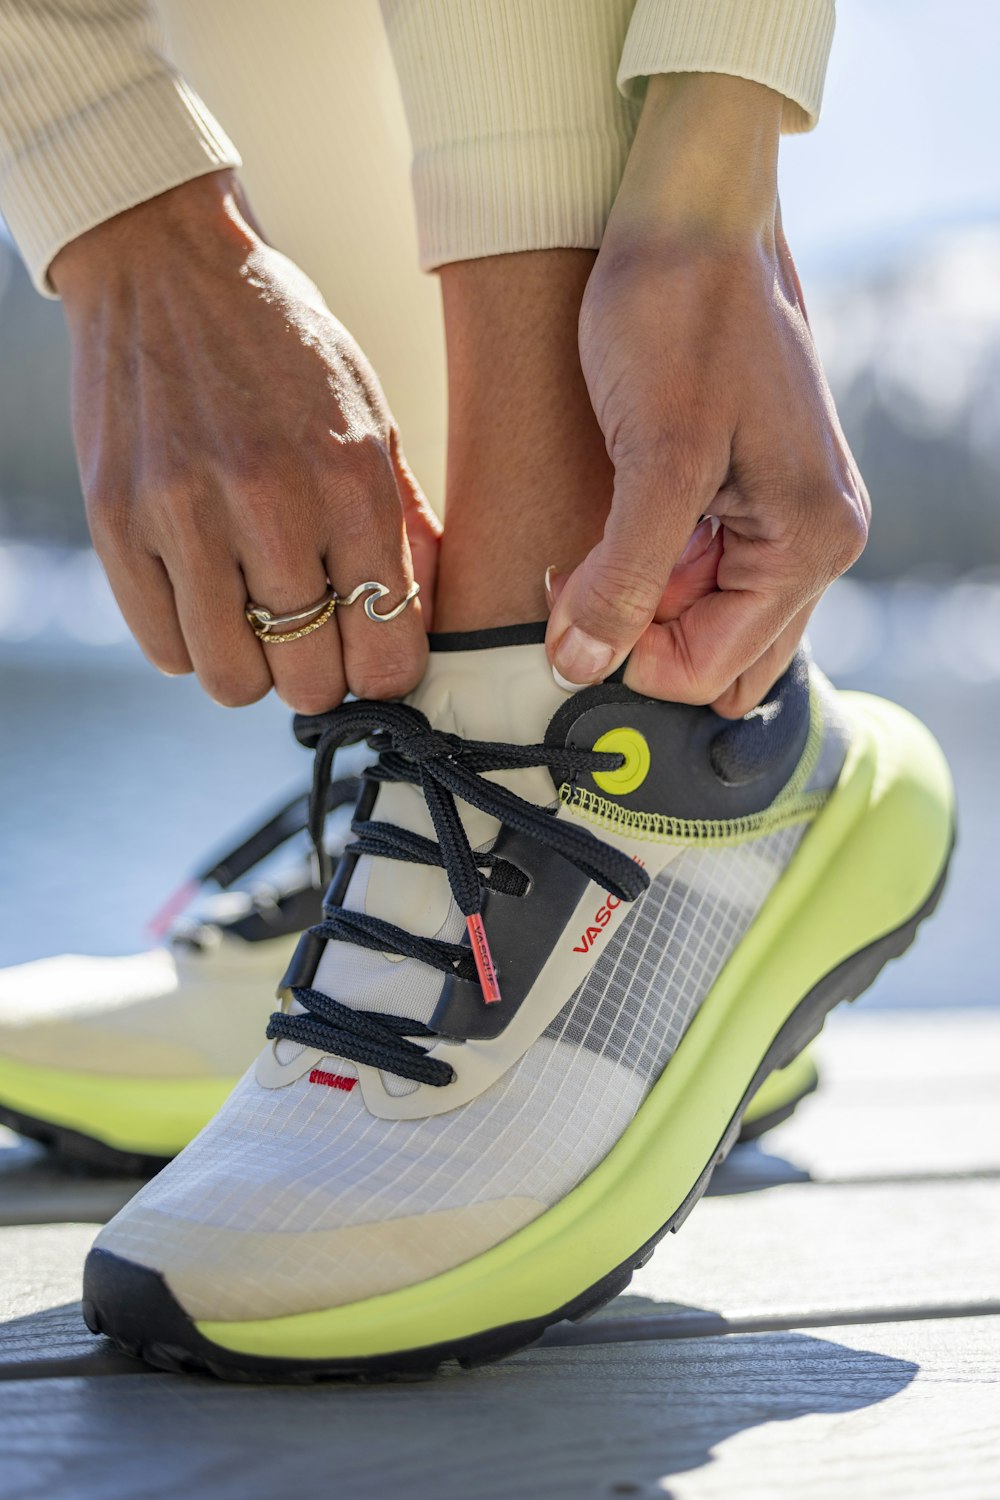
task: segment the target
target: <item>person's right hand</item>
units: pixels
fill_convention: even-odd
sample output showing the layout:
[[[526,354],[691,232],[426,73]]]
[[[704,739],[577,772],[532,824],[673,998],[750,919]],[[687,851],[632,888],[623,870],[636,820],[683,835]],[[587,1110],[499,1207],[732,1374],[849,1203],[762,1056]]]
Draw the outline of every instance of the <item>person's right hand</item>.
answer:
[[[210,696],[227,705],[250,704],[274,686],[289,706],[306,713],[324,712],[345,696],[398,697],[422,676],[439,527],[403,457],[399,437],[377,378],[361,351],[304,274],[257,235],[230,173],[219,173],[184,184],[89,231],[59,252],[49,274],[65,305],[73,347],[72,405],[76,447],[93,540],[123,614],[148,658],[168,674],[195,671]],[[341,596],[366,580],[380,580],[391,590],[379,607],[386,611],[404,596],[415,576],[422,596],[386,625],[368,620],[360,602],[302,640],[271,646],[260,644],[243,614],[248,598],[279,615],[303,609],[324,595],[328,580]]]

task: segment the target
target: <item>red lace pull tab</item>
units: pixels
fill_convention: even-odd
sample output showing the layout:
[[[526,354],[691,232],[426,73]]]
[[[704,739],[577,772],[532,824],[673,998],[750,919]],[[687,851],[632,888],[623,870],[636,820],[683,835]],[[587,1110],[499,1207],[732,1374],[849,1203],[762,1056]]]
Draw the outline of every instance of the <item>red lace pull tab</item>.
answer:
[[[466,919],[472,950],[486,1005],[501,1002],[501,996],[497,976],[483,922],[480,913],[474,913]]]
[[[199,888],[198,882],[192,879],[186,882],[172,894],[147,923],[147,930],[151,936],[161,940],[166,935],[177,917],[192,900]]]

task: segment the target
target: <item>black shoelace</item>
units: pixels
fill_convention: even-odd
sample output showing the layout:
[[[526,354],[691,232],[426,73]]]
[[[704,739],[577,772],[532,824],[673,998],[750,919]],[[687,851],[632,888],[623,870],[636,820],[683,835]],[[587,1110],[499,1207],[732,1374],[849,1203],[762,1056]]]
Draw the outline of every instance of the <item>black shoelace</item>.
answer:
[[[405,704],[358,700],[325,714],[296,720],[297,737],[316,752],[308,825],[323,882],[329,878],[329,860],[323,845],[323,824],[333,756],[341,745],[366,737],[380,759],[362,774],[369,781],[411,783],[422,790],[439,842],[388,823],[361,819],[354,821],[351,852],[444,868],[456,903],[466,918],[473,944],[479,939],[486,952],[477,956],[471,946],[417,936],[381,918],[324,903],[324,920],[309,930],[314,937],[344,941],[417,960],[439,970],[482,983],[485,1003],[500,996],[490,990],[491,961],[480,919],[484,870],[492,871],[496,862],[490,854],[473,852],[456,806],[456,797],[508,826],[547,845],[620,900],[632,901],[648,886],[648,876],[631,858],[593,835],[483,777],[482,772],[545,766],[562,773],[617,770],[624,760],[620,754],[554,746],[468,740],[434,729],[423,713]],[[266,1035],[272,1039],[285,1038],[338,1057],[363,1063],[415,1081],[443,1087],[454,1075],[449,1065],[430,1056],[415,1040],[437,1036],[430,1028],[411,1019],[351,1008],[311,987],[293,987],[292,993],[305,1012],[272,1014]]]

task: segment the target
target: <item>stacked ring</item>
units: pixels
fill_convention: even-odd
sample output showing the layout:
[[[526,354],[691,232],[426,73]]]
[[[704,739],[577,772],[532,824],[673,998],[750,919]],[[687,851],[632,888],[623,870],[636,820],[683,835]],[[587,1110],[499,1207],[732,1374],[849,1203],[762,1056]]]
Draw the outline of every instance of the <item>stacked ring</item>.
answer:
[[[274,615],[265,607],[249,602],[245,609],[245,617],[259,640],[269,645],[285,643],[303,638],[320,628],[332,618],[339,601],[336,592],[331,589],[323,598],[315,604],[299,611],[283,615]],[[295,623],[307,619],[309,623],[288,631],[277,631],[276,627]]]
[[[381,613],[374,608],[376,601],[389,595],[390,589],[382,583],[371,580],[360,584],[347,596],[341,597],[331,588],[323,598],[313,605],[298,611],[282,615],[275,615],[265,607],[249,601],[245,607],[245,617],[259,640],[268,645],[278,644],[298,640],[321,628],[333,615],[338,606],[345,607],[355,603],[364,593],[364,610],[369,619],[381,623],[394,620],[420,592],[420,584],[413,581],[401,602],[390,610]],[[304,620],[309,622],[288,631],[279,631],[276,627],[295,624]]]

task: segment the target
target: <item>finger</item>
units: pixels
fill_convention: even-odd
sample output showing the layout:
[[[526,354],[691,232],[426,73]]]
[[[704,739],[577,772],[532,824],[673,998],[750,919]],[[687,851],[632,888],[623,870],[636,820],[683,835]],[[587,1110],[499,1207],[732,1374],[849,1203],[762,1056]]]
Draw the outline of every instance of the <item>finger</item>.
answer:
[[[771,644],[711,705],[715,712],[727,718],[740,718],[764,701],[769,691],[787,669],[800,645],[809,619],[819,600],[818,596],[800,611]]]
[[[323,713],[340,704],[346,693],[346,684],[336,612],[307,635],[291,640],[258,643],[278,695],[290,708],[305,714]],[[265,607],[275,616],[300,613],[324,598],[329,591],[326,565],[318,550],[300,554],[290,542],[264,550],[247,548],[240,558],[247,596],[254,602]],[[276,636],[310,626],[311,619],[277,626]]]
[[[570,576],[551,613],[545,642],[554,674],[565,686],[578,687],[601,680],[619,666],[653,619],[665,585],[710,497],[693,488],[667,496],[661,483],[644,478],[637,483],[616,474],[615,495],[603,538]]]
[[[432,630],[432,610],[442,527],[406,460],[397,433],[393,431],[390,439],[392,460],[398,492],[402,502],[404,523],[409,544],[414,577],[420,586],[420,601],[425,631]]]
[[[720,699],[736,680],[756,662],[816,594],[819,586],[796,575],[779,578],[770,564],[769,545],[733,538],[727,527],[722,530],[724,553],[718,576],[721,587],[699,599],[675,618],[651,625],[636,646],[625,671],[625,682],[635,690],[651,696],[688,703],[709,703]],[[731,545],[742,553],[756,548],[760,560],[756,569],[744,560],[727,575],[728,550]],[[743,587],[725,586],[737,576]]]
[[[126,556],[107,547],[98,552],[118,605],[129,628],[146,656],[154,666],[167,675],[181,675],[193,672],[193,665],[178,618],[173,591],[166,568],[159,558],[147,553],[130,553]]]
[[[660,623],[677,618],[701,598],[713,592],[717,587],[718,568],[723,556],[724,541],[719,517],[709,516],[699,522],[678,562],[673,568],[654,615],[654,620]]]
[[[343,510],[337,536],[327,551],[328,576],[342,599],[348,597],[359,584],[373,580],[389,590],[383,598],[372,598],[372,607],[383,616],[401,604],[414,581],[414,567],[404,521],[404,498],[397,485],[393,463],[371,448],[363,476],[356,476],[354,502]],[[428,647],[420,594],[392,619],[372,619],[365,610],[365,597],[348,606],[338,606],[337,613],[347,686],[358,697],[389,699],[402,697],[416,686],[425,671]]]
[[[243,613],[247,602],[246,585],[237,561],[221,543],[210,548],[207,544],[196,554],[170,554],[164,560],[172,583],[177,615],[190,658],[204,690],[223,706],[242,706],[261,699],[271,688],[271,675],[262,650]]]

